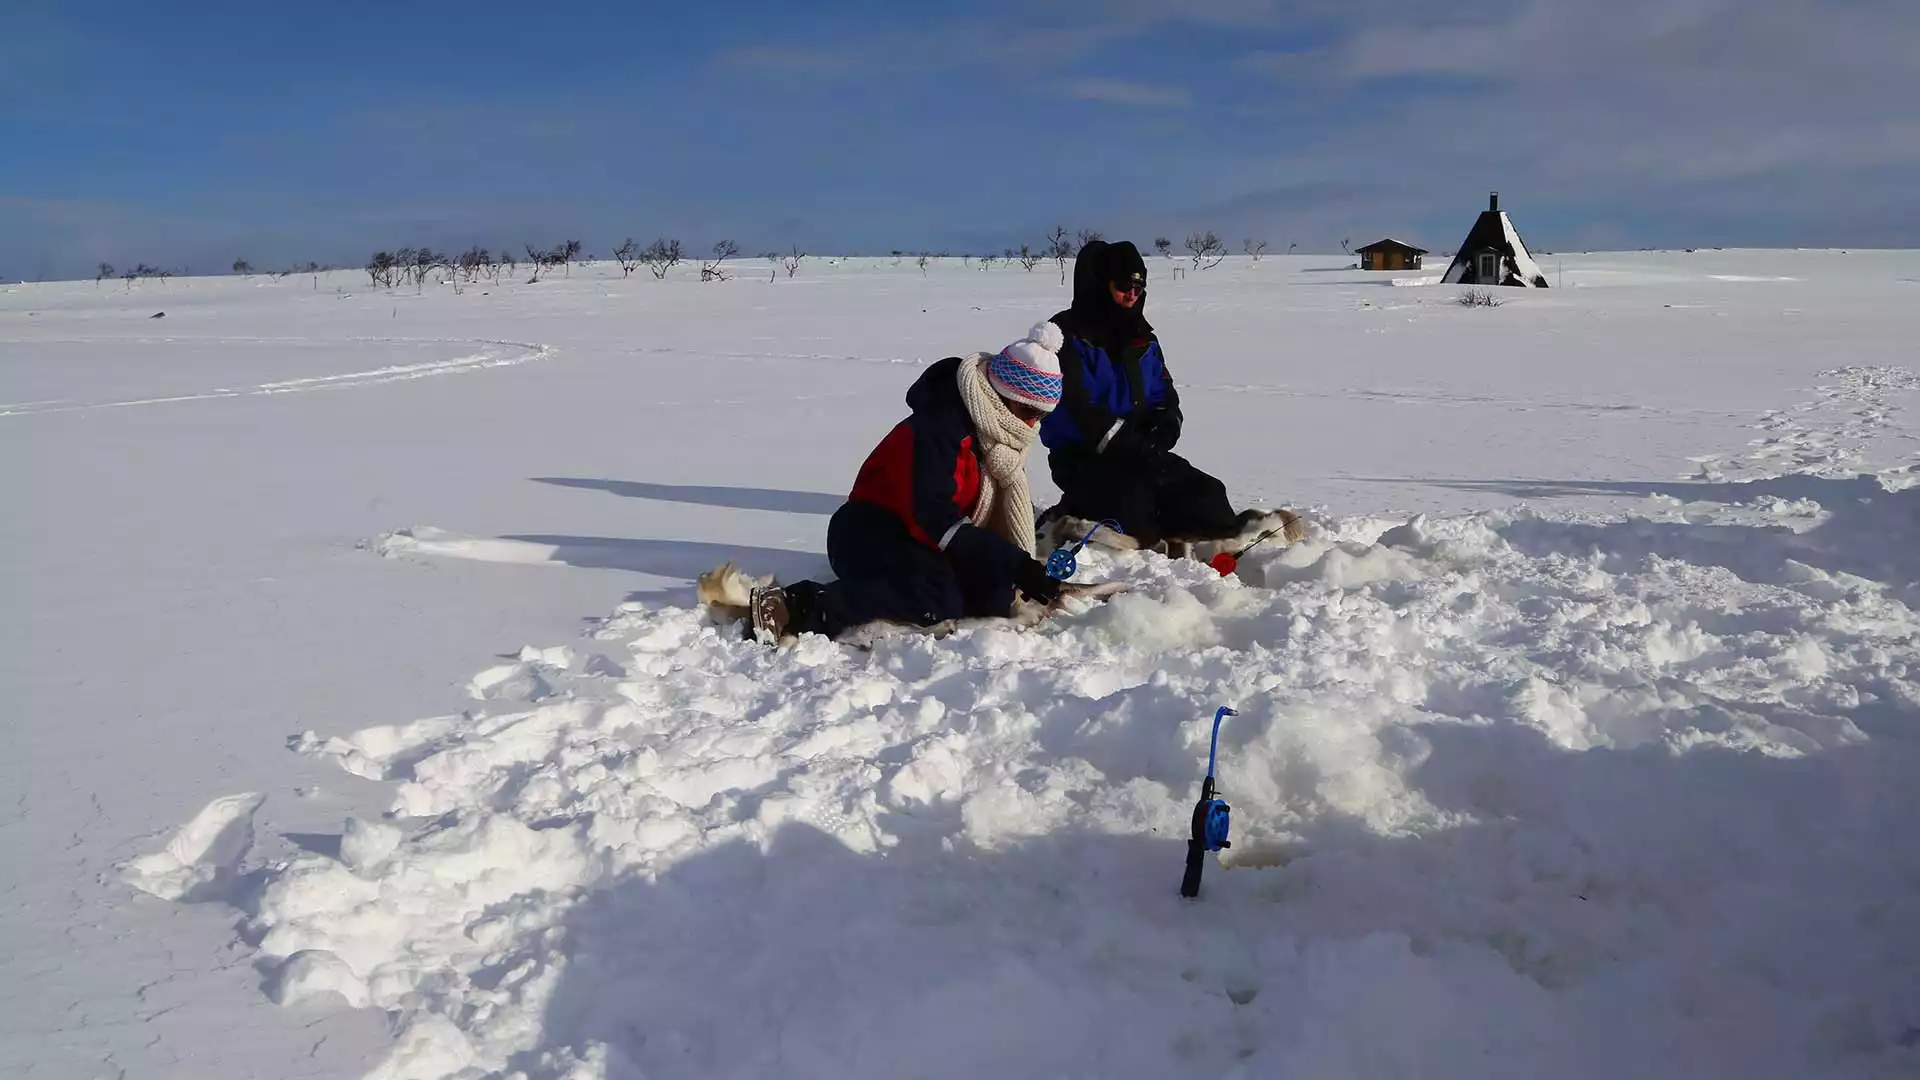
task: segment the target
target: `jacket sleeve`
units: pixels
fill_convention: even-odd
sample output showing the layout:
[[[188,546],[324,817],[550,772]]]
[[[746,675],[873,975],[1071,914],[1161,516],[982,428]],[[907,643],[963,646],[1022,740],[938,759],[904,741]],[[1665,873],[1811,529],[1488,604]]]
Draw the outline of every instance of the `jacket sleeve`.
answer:
[[[1097,452],[1103,451],[1122,425],[1122,421],[1111,411],[1093,400],[1088,368],[1092,349],[1081,337],[1069,337],[1062,365],[1063,388],[1061,406],[1067,409],[1087,446]]]
[[[913,426],[912,510],[917,526],[956,564],[989,568],[995,577],[1010,577],[1027,553],[993,531],[976,526],[956,505],[956,470],[962,450],[962,442],[971,431],[961,426],[938,423],[929,418],[917,418]]]
[[[983,577],[1004,581],[1013,580],[1018,566],[1030,558],[1023,549],[991,530],[975,526],[969,522],[956,532],[946,550],[948,556],[956,566],[977,568],[969,575],[977,580]]]
[[[1156,359],[1159,370],[1157,379],[1159,393],[1154,404],[1168,406],[1177,409],[1181,403],[1174,379],[1166,362],[1164,346],[1156,337],[1153,341],[1151,348]]]
[[[970,521],[955,505],[956,485],[955,470],[965,432],[949,424],[936,422],[926,417],[915,417],[912,422],[911,511],[915,523],[926,537],[943,550],[947,548],[957,530]]]

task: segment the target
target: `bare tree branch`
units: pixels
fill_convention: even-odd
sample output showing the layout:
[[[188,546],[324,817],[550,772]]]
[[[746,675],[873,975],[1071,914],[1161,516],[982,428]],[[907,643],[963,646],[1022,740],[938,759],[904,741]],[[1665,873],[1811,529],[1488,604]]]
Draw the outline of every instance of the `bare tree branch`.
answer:
[[[614,249],[613,254],[621,266],[623,279],[629,276],[640,263],[639,254],[641,249],[632,238],[628,236],[620,246]]]
[[[732,240],[722,240],[712,247],[712,258],[703,262],[701,273],[701,281],[724,281],[728,278],[721,265],[724,261],[738,253],[738,246]]]
[[[672,267],[683,261],[681,243],[677,239],[669,240],[659,237],[641,253],[640,259],[643,264],[647,265],[657,280],[663,279]]]
[[[1061,283],[1065,285],[1067,261],[1073,257],[1076,250],[1065,227],[1057,225],[1047,236],[1048,245],[1044,250],[1044,256],[1055,260],[1060,273]]]
[[[1225,256],[1227,250],[1225,243],[1211,229],[1203,233],[1193,233],[1187,237],[1185,246],[1192,255],[1194,267],[1209,269],[1218,264]],[[1203,260],[1209,260],[1202,267]]]

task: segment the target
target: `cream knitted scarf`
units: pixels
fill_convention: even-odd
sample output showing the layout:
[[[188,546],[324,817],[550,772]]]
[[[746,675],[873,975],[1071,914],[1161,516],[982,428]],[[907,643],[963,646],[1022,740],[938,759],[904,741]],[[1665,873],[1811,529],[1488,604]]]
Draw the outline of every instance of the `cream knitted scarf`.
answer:
[[[1037,437],[1037,431],[1015,416],[987,379],[988,354],[976,353],[964,359],[958,370],[958,387],[974,427],[984,462],[980,493],[971,516],[972,522],[1005,537],[1031,556],[1035,553],[1034,518],[1024,461],[1026,452]]]

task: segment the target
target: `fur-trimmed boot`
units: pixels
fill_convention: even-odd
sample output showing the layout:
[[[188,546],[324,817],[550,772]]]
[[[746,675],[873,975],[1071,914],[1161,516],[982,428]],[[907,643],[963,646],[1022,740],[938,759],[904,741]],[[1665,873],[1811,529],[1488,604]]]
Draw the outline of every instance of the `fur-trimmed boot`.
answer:
[[[749,635],[764,644],[777,644],[786,634],[791,621],[791,613],[787,602],[785,589],[777,586],[765,586],[752,589],[749,606]]]
[[[750,596],[747,637],[769,644],[780,644],[809,629],[823,585],[809,581],[802,581],[783,587],[770,585],[753,589]]]

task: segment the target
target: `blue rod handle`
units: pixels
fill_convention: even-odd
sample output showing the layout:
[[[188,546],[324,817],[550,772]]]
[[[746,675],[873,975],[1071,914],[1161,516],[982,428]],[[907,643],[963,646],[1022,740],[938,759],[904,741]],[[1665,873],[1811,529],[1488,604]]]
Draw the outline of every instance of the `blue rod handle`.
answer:
[[[1232,709],[1222,705],[1216,711],[1213,722],[1212,734],[1210,742],[1209,761],[1206,776],[1212,779],[1215,775],[1218,733],[1222,721],[1225,716],[1238,714]]]

